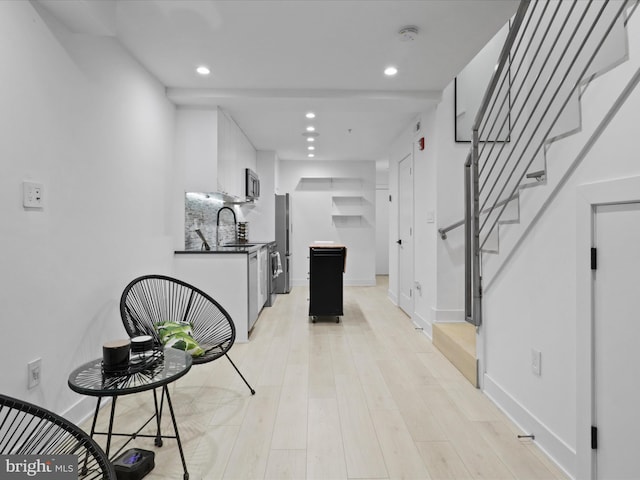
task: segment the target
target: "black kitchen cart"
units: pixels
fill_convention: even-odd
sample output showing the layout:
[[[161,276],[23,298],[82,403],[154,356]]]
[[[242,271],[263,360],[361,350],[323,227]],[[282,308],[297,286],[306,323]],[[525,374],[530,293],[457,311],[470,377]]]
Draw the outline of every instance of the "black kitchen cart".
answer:
[[[340,321],[339,317],[343,315],[343,276],[345,271],[346,257],[346,246],[331,244],[324,245],[311,245],[309,257],[310,261],[309,276],[310,284],[309,315],[314,323],[319,316],[336,316],[336,322]]]

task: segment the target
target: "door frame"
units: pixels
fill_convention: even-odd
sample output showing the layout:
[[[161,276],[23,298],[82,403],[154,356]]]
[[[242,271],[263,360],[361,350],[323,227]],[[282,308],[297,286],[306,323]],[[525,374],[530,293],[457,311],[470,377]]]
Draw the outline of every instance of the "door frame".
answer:
[[[395,248],[398,248],[398,262],[397,266],[398,274],[398,307],[412,319],[413,319],[415,308],[415,299],[413,296],[413,284],[415,277],[415,270],[414,266],[415,258],[415,206],[414,202],[415,194],[414,174],[415,176],[414,153],[415,152],[411,151],[401,158],[398,162],[397,190],[398,194],[397,210],[398,220],[396,234],[396,239],[401,239],[401,204],[400,200],[401,182],[401,162],[408,160],[411,173],[411,188],[412,192],[411,201],[411,252],[410,250],[412,268],[410,277],[411,291],[411,311],[408,312],[402,308],[402,293],[401,288],[402,284],[401,269],[401,257],[399,245]]]
[[[576,188],[576,263],[577,273],[576,296],[576,423],[576,464],[575,478],[588,479],[595,478],[595,452],[591,449],[590,430],[595,418],[594,356],[594,311],[593,307],[594,297],[593,281],[594,275],[591,270],[589,260],[590,248],[594,245],[595,221],[595,207],[601,205],[640,202],[640,176],[632,176],[627,178],[623,178],[581,185]]]

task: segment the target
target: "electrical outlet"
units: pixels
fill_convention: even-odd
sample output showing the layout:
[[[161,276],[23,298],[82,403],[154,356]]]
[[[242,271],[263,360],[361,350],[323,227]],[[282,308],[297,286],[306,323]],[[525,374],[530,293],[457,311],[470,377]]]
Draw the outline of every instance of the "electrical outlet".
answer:
[[[34,388],[40,383],[42,371],[41,368],[41,358],[36,358],[38,359],[33,360],[27,364],[28,368],[28,389]]]
[[[535,375],[540,376],[541,376],[541,352],[537,350],[533,349],[531,351],[531,365],[532,371]]]
[[[23,206],[30,208],[44,208],[44,191],[43,184],[34,182],[29,182],[25,181],[23,184]]]

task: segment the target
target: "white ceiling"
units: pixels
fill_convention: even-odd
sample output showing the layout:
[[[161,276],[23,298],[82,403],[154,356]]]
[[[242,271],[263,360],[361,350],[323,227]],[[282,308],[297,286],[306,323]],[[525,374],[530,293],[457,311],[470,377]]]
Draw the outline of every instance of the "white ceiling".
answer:
[[[312,109],[318,116],[313,122],[317,129],[316,158],[324,160],[380,160],[385,158],[390,144],[413,120],[417,114],[435,105],[443,89],[514,13],[519,4],[515,0],[105,0],[38,0],[72,30],[79,33],[116,36],[140,63],[166,86],[168,97],[178,105],[218,105],[230,113],[257,149],[276,151],[282,160],[305,160],[307,143],[302,135],[309,122],[303,114]],[[414,41],[400,42],[398,31],[407,24],[417,26],[420,32]],[[199,64],[205,64],[213,70],[209,77],[200,77],[193,71]],[[397,65],[399,72],[395,78],[384,77],[382,71],[389,64]]]

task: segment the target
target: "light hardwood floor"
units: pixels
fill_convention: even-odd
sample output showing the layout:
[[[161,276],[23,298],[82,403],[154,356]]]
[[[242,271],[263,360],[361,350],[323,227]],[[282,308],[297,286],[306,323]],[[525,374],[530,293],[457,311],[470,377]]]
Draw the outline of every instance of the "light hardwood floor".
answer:
[[[421,331],[415,329],[409,318],[387,299],[387,277],[379,277],[377,287],[345,287],[345,314],[340,321],[308,321],[308,290],[299,286],[287,295],[279,295],[275,306],[264,309],[247,344],[235,344],[230,355],[257,391],[253,397],[226,359],[195,367],[170,387],[191,479],[492,479],[558,479],[567,478],[530,441],[517,439],[518,429],[444,358]],[[132,445],[156,451],[156,466],[146,479],[182,478],[182,468],[174,440],[165,440],[163,448],[154,448],[152,440],[139,438]],[[119,398],[115,430],[126,431],[152,412],[152,396],[149,392]],[[165,414],[165,433],[172,432]],[[100,422],[106,422],[107,412],[103,410]]]

